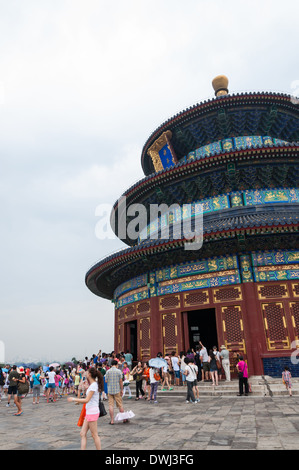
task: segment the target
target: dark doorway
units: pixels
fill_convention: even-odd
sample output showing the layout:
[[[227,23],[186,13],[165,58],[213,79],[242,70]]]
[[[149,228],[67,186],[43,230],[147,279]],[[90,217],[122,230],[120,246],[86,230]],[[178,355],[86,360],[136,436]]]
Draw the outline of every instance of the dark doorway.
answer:
[[[127,331],[126,346],[126,350],[128,349],[131,353],[133,356],[133,360],[137,360],[137,322],[136,320],[127,323]]]
[[[189,342],[189,347],[195,349],[200,340],[208,351],[214,347],[212,346],[218,346],[217,330],[216,325],[215,308],[208,309],[196,310],[187,312],[188,316]]]

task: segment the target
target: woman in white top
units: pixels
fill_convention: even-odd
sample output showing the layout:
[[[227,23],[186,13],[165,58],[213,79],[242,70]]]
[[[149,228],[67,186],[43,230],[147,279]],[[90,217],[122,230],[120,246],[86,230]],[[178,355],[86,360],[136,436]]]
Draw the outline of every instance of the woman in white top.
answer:
[[[197,401],[195,398],[193,390],[194,383],[196,379],[196,371],[194,365],[194,364],[189,358],[185,358],[185,362],[186,366],[184,374],[186,375],[187,387],[187,392],[186,403],[197,403]]]
[[[74,402],[86,404],[86,414],[80,435],[81,437],[81,450],[86,450],[87,438],[87,434],[88,430],[90,430],[97,450],[101,450],[101,443],[97,428],[97,421],[99,417],[99,402],[100,394],[104,390],[104,386],[103,377],[100,371],[99,371],[93,367],[87,370],[86,376],[89,386],[86,392],[86,398],[75,398],[69,397],[68,400],[70,402]]]
[[[180,370],[179,361],[179,357],[173,350],[171,357],[172,366],[174,373],[174,377],[175,385],[178,386],[179,386],[180,382]]]
[[[52,365],[47,373],[48,382],[46,386],[46,391],[47,389],[46,395],[47,403],[49,403],[50,395],[50,393],[54,393],[53,394],[52,398],[55,403],[56,399],[56,385],[55,381],[56,373],[53,366]]]

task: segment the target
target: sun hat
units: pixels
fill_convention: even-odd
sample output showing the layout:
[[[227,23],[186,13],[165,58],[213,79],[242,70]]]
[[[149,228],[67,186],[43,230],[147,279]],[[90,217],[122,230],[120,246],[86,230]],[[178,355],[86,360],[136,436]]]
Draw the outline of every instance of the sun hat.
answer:
[[[225,345],[223,345],[219,348],[222,349],[226,349]]]

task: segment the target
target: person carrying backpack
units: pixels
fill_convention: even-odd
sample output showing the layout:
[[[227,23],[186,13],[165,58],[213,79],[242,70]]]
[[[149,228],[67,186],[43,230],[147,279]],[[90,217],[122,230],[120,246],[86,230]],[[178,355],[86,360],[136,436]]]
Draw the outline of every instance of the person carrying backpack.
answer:
[[[33,387],[32,385],[33,393],[33,404],[39,404],[40,394],[40,389],[41,385],[39,369],[37,368],[32,375]]]
[[[154,403],[158,403],[157,399],[157,395],[158,385],[161,379],[159,372],[159,369],[151,367],[150,368],[149,374],[150,380],[151,389],[150,396],[150,404],[153,400]]]

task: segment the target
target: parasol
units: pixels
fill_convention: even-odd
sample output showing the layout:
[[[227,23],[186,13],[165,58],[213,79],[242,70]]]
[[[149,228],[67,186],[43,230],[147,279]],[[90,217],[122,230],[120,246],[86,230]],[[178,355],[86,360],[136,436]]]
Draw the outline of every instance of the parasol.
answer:
[[[159,368],[157,369],[167,366],[167,361],[162,358],[158,357],[157,357],[149,360],[149,365],[150,367]]]
[[[53,363],[48,366],[50,367],[55,367],[53,368],[58,367],[61,365],[58,363]]]

